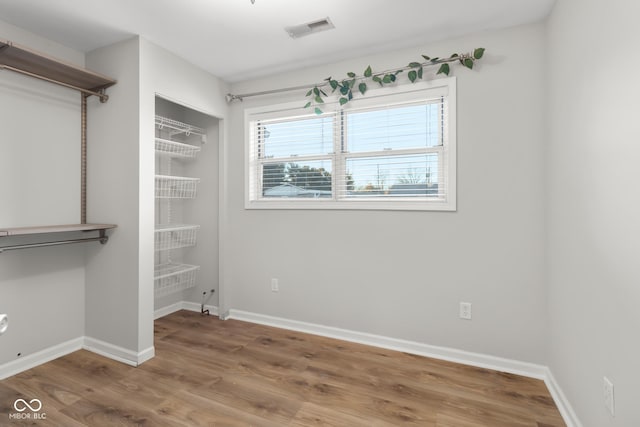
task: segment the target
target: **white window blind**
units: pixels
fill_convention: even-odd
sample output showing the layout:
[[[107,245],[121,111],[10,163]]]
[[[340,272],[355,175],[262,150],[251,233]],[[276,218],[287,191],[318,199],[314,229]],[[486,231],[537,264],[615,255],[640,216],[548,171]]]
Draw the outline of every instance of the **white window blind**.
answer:
[[[455,210],[455,130],[452,126],[452,106],[455,102],[455,80],[446,79],[446,84],[439,86],[392,93],[384,91],[358,102],[348,108],[326,105],[324,114],[319,115],[304,109],[281,106],[247,112],[247,193],[246,204],[248,208],[389,209]]]

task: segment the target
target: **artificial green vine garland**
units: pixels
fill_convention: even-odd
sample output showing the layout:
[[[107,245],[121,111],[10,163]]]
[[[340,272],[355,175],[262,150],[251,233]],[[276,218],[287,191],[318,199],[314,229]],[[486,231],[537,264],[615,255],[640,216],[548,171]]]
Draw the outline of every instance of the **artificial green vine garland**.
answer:
[[[424,62],[411,62],[406,67],[390,72],[373,73],[371,66],[367,67],[361,77],[352,72],[347,72],[347,78],[339,81],[330,77],[326,78],[324,83],[315,86],[307,92],[305,96],[309,99],[304,108],[314,108],[315,114],[323,114],[321,107],[329,96],[322,88],[328,85],[332,89],[331,94],[338,90],[340,94],[339,102],[341,106],[346,104],[352,100],[354,96],[353,92],[357,85],[357,89],[363,96],[368,90],[367,80],[378,84],[382,87],[397,81],[397,76],[403,72],[408,70],[407,77],[412,84],[424,77],[424,67],[440,65],[436,74],[444,74],[448,76],[451,70],[450,63],[458,62],[469,69],[473,69],[475,61],[481,59],[485,53],[485,48],[476,48],[472,53],[460,54],[454,53],[448,58],[431,58],[423,54]]]

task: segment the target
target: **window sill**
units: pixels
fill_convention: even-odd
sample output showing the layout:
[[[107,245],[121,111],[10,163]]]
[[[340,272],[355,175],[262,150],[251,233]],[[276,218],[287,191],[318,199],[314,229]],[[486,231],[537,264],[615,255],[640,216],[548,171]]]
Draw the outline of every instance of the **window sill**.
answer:
[[[250,210],[256,209],[275,210],[365,210],[410,211],[456,211],[456,206],[455,201],[439,199],[426,201],[422,200],[409,200],[405,199],[392,201],[364,199],[358,200],[343,200],[339,201],[331,200],[309,199],[285,200],[264,200],[245,201],[245,209]]]

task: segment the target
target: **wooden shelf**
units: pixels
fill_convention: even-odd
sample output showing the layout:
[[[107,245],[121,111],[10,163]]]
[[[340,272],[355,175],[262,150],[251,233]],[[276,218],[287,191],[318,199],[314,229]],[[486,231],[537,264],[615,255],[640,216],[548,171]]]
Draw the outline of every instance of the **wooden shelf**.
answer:
[[[105,89],[110,86],[114,85],[116,81],[105,76],[87,70],[69,63],[64,62],[49,56],[19,45],[12,42],[0,39],[0,68],[4,68],[22,71],[47,80],[64,84],[72,87],[94,92],[98,92]]]
[[[115,80],[105,76],[57,59],[12,42],[0,39],[0,70],[6,70],[18,73],[79,91],[83,94],[81,100],[81,222],[86,222],[86,140],[87,130],[86,126],[87,100],[88,96],[98,96],[101,103],[108,100],[105,89],[115,84]],[[91,237],[84,235],[80,238],[71,238],[64,240],[48,241],[49,237],[37,237],[21,239],[24,243],[16,245],[0,246],[0,253],[12,250],[61,245],[94,241],[104,244],[109,240],[106,230],[116,228],[114,224],[73,224],[69,225],[60,225],[25,227],[0,228],[0,238],[4,237],[35,236],[56,233],[89,232],[98,232],[98,237]],[[7,243],[15,239],[4,239]],[[32,241],[42,239],[47,241]]]
[[[36,226],[32,227],[2,228],[0,228],[0,237],[18,236],[22,236],[38,234],[59,233],[85,231],[103,231],[115,228],[118,226],[111,224],[72,224],[70,225]]]

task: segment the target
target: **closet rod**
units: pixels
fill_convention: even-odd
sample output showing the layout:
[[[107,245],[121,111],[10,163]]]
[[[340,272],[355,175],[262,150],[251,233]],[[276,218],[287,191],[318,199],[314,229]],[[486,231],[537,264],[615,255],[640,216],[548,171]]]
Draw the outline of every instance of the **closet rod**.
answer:
[[[48,242],[27,244],[10,246],[0,247],[0,254],[6,251],[42,247],[57,246],[62,245],[80,243],[96,241],[100,241],[101,244],[106,244],[109,239],[107,235],[102,235],[99,237],[95,237],[91,238],[81,239],[64,240]]]
[[[59,85],[82,92],[84,94],[89,95],[93,95],[99,97],[100,102],[104,103],[108,101],[109,97],[102,88],[99,92],[93,91],[76,86],[53,79],[23,70],[4,64],[0,64],[0,70],[4,69],[28,76]]]

